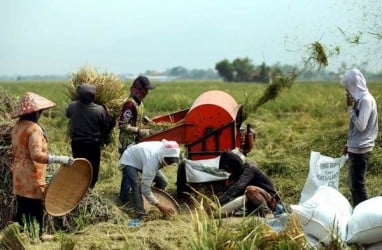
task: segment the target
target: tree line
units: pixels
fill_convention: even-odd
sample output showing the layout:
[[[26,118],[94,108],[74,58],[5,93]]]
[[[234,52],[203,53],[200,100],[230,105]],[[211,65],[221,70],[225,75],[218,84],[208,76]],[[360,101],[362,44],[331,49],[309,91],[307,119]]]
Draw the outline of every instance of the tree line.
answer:
[[[216,63],[214,69],[195,69],[189,70],[182,66],[178,66],[168,69],[161,73],[153,71],[147,71],[144,73],[148,75],[159,74],[166,75],[175,79],[209,80],[221,80],[228,82],[254,82],[267,83],[271,82],[273,78],[281,74],[285,74],[294,71],[299,72],[297,78],[298,80],[305,81],[338,81],[341,73],[352,67],[344,62],[336,72],[330,71],[323,68],[318,69],[313,67],[309,68],[300,69],[296,66],[292,65],[277,63],[273,65],[268,65],[264,62],[259,65],[255,65],[247,56],[243,58],[237,58],[231,61],[224,59]],[[356,67],[361,70],[367,78],[368,81],[382,81],[382,72],[375,73],[371,72],[366,69],[367,63],[362,64]]]
[[[276,76],[294,71],[299,72],[296,80],[307,81],[339,81],[339,75],[352,67],[343,63],[336,72],[326,70],[325,68],[317,69],[313,69],[315,67],[300,69],[296,66],[292,65],[277,63],[273,65],[268,65],[264,62],[259,65],[255,65],[247,56],[243,58],[237,58],[231,61],[224,59],[216,63],[214,69],[192,69],[190,70],[182,66],[176,66],[163,71],[164,72],[150,70],[140,73],[149,76],[165,76],[172,80],[180,79],[178,80],[221,80],[229,82],[252,82],[269,83]],[[68,74],[64,75],[19,75],[14,77],[4,76],[0,76],[0,80],[68,80],[71,75]],[[367,63],[364,63],[356,67],[363,72],[368,81],[382,81],[382,72],[373,73],[366,69]],[[130,74],[118,74],[122,80],[130,79],[133,76]]]

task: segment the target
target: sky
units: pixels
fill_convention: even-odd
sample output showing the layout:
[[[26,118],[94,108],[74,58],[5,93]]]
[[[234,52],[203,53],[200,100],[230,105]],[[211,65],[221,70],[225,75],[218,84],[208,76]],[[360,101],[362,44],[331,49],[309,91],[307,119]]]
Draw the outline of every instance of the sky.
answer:
[[[161,72],[179,65],[188,69],[214,69],[216,63],[225,59],[231,61],[235,59],[248,57],[256,66],[264,62],[269,66],[277,63],[302,66],[311,53],[309,45],[317,41],[324,45],[328,56],[336,47],[340,47],[340,55],[329,56],[329,70],[338,70],[344,61],[348,67],[367,63],[368,70],[380,72],[382,68],[382,48],[381,44],[382,20],[382,1],[361,0],[215,0],[18,0],[0,0],[0,75],[25,75],[66,74],[78,71],[81,67],[88,66],[95,67],[98,71],[122,74],[139,74],[151,70]],[[361,38],[355,44],[355,38]]]

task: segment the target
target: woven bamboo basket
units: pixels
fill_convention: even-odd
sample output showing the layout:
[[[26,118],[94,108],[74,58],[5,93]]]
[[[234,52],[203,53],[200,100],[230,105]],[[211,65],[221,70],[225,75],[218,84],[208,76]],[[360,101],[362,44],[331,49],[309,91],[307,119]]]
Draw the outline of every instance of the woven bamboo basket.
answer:
[[[88,190],[92,179],[92,169],[91,164],[86,158],[77,158],[71,166],[61,166],[57,171],[51,181],[48,185],[44,197],[44,205],[47,213],[52,216],[62,216],[67,214],[73,210],[80,202],[84,197]]]
[[[153,187],[151,187],[153,195],[157,198],[159,202],[169,208],[173,208],[171,209],[176,213],[174,214],[179,214],[180,212],[180,207],[177,201],[169,194],[163,190]],[[151,210],[156,209],[159,209],[152,205],[146,200],[147,199],[143,197],[145,211],[148,212]]]

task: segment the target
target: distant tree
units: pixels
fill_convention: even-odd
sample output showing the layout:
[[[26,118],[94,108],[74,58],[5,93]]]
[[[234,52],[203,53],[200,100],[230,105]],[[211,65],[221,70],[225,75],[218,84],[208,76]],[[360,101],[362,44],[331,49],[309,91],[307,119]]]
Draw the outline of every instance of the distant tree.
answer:
[[[153,76],[158,75],[158,71],[154,70],[146,70],[144,73],[144,75]]]
[[[215,68],[218,73],[223,79],[225,81],[226,81],[230,82],[234,80],[234,74],[233,65],[226,59],[224,59],[216,64],[215,67]]]
[[[190,79],[217,79],[218,77],[217,73],[211,69],[206,70],[200,69],[193,69],[189,71],[189,75],[188,73]]]
[[[184,67],[180,66],[176,66],[178,67],[174,67],[169,70],[169,74],[172,76],[178,77],[187,78],[188,74],[188,70]]]
[[[258,82],[262,82],[266,83],[269,82],[270,78],[272,77],[271,73],[272,71],[270,67],[268,66],[263,62],[258,68],[257,66],[256,72],[253,77],[253,80]]]
[[[247,57],[245,58],[238,58],[233,61],[232,65],[234,73],[234,77],[235,81],[239,81],[244,82],[253,81],[253,74],[255,66],[253,64],[251,60]]]

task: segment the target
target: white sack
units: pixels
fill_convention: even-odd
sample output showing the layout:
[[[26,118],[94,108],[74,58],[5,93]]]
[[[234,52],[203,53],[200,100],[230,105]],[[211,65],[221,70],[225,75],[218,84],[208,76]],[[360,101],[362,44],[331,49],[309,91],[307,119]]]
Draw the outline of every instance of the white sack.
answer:
[[[303,228],[305,235],[311,235],[319,241],[327,244],[331,241],[332,237],[338,237],[344,242],[346,238],[346,227],[352,213],[352,207],[348,200],[335,188],[328,186],[320,186],[313,195],[313,196],[303,203],[296,205],[291,205],[291,209],[295,212],[299,221]]]
[[[342,168],[345,163],[347,158],[343,156],[339,158],[334,158],[327,156],[322,155],[318,152],[312,151],[310,155],[310,166],[308,176],[302,191],[300,201],[299,203],[302,204],[312,196],[319,186],[326,185],[338,189],[340,169]]]
[[[221,207],[221,214],[226,215],[230,215],[234,213],[235,211],[239,209],[244,208],[247,201],[246,195],[242,195],[227,203]]]
[[[350,243],[367,244],[371,244],[376,243],[382,241],[382,195],[377,197],[371,198],[360,203],[355,207],[352,215],[348,223],[348,230],[346,242]]]
[[[380,242],[368,245],[363,246],[365,250],[382,250],[382,241]]]
[[[187,182],[192,183],[201,183],[206,182],[223,180],[228,179],[229,173],[225,171],[219,169],[219,162],[220,156],[211,159],[201,160],[193,160],[185,159],[185,166],[186,178]]]

